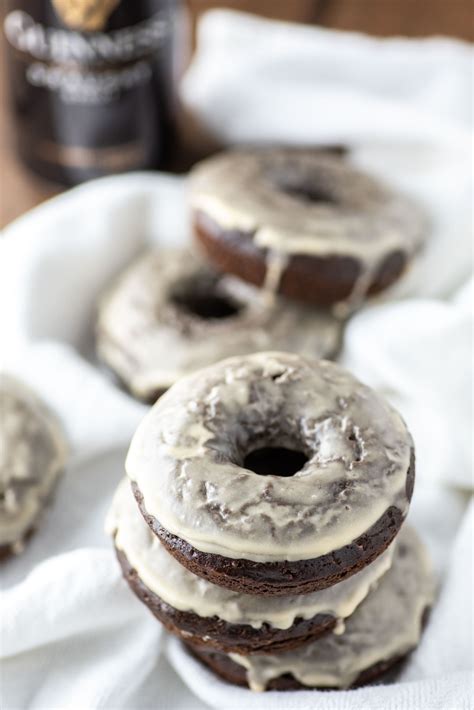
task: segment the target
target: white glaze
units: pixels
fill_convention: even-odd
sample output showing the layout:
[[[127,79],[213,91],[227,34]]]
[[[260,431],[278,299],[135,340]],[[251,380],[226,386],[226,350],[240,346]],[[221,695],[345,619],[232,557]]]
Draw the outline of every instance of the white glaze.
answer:
[[[347,301],[353,306],[364,298],[373,278],[386,257],[392,252],[401,252],[410,260],[423,244],[427,231],[427,221],[421,209],[406,197],[396,193],[380,182],[356,169],[345,159],[326,153],[295,148],[228,151],[207,159],[193,169],[191,179],[191,203],[194,210],[208,216],[221,228],[250,234],[256,246],[267,250],[267,271],[276,271],[272,264],[282,255],[333,256],[348,256],[356,260],[359,266],[359,276]],[[317,202],[306,201],[281,189],[281,180],[296,187],[310,185],[331,198]]]
[[[65,464],[67,449],[63,434],[55,419],[31,390],[15,379],[5,374],[0,374],[0,405],[1,415],[0,440],[0,545],[10,545],[13,552],[21,551],[24,537],[36,522],[45,502]]]
[[[315,558],[343,547],[367,531],[392,505],[406,515],[409,504],[406,493],[406,477],[410,462],[412,440],[401,417],[377,393],[362,384],[341,367],[326,361],[317,362],[286,353],[264,353],[229,359],[181,380],[163,396],[144,418],[132,440],[126,463],[127,474],[143,493],[145,510],[157,519],[163,527],[201,551],[257,561],[301,560]],[[242,466],[243,457],[251,450],[264,446],[278,446],[305,449],[310,461],[291,478],[258,475]]]
[[[404,656],[417,645],[421,634],[424,609],[432,605],[435,593],[435,583],[433,573],[425,549],[413,529],[404,526],[396,543],[394,558],[391,568],[375,588],[346,621],[344,633],[340,635],[329,634],[313,642],[286,653],[248,656],[229,654],[233,661],[246,668],[249,686],[256,691],[264,690],[271,679],[290,672],[301,684],[311,687],[329,687],[346,688],[353,684],[361,673],[377,663]]]
[[[325,590],[309,594],[285,597],[262,597],[234,592],[211,583],[195,575],[182,566],[168,553],[143,519],[132,493],[129,480],[124,479],[117,490],[106,523],[106,530],[114,539],[116,548],[123,552],[145,586],[173,608],[194,613],[202,617],[216,617],[232,624],[245,624],[259,629],[264,622],[278,629],[289,629],[297,618],[310,619],[319,614],[327,614],[342,620],[350,616],[376,583],[390,567],[393,554],[392,546],[374,562],[352,577]]]
[[[158,391],[166,389],[182,376],[229,356],[270,349],[282,349],[314,357],[329,357],[337,351],[341,335],[341,324],[329,313],[299,306],[280,298],[267,300],[261,291],[230,276],[217,277],[195,253],[182,249],[145,253],[122,274],[102,301],[99,309],[97,327],[97,348],[99,357],[115,371],[137,398],[148,399]],[[228,318],[208,320],[181,311],[170,299],[170,291],[181,283],[198,277],[216,281],[215,291],[230,298],[243,308],[238,314]]]

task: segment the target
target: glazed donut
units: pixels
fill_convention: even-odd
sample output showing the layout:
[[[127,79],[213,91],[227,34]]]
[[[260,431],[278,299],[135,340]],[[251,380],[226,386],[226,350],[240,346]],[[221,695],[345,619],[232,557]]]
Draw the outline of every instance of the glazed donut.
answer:
[[[180,380],[155,404],[136,431],[127,456],[126,469],[144,518],[169,552],[190,571],[214,583],[239,592],[272,596],[310,593],[330,586],[357,572],[383,552],[396,535],[408,511],[414,483],[414,456],[412,439],[401,417],[377,394],[336,364],[306,359],[289,353],[261,353],[226,360]]]
[[[26,541],[36,527],[42,512],[56,485],[58,479],[65,465],[67,453],[67,445],[59,423],[33,391],[15,378],[5,374],[0,374],[0,405],[1,415],[0,440],[0,559],[22,552]]]
[[[193,655],[227,681],[239,685],[248,686],[255,691],[319,688],[347,688],[367,684],[400,663],[418,644],[427,612],[433,603],[435,592],[434,576],[423,545],[411,528],[405,527],[395,543],[395,553],[392,567],[347,621],[343,635],[328,634],[317,640],[291,651],[272,655],[255,655],[225,654],[193,645],[189,648]]]
[[[99,359],[108,366],[131,393],[139,399],[152,402],[179,378],[226,357],[271,349],[282,349],[314,357],[332,357],[339,348],[342,326],[331,314],[297,306],[283,299],[268,299],[252,286],[229,276],[219,275],[195,254],[184,249],[150,252],[142,256],[121,275],[102,300],[98,310],[96,342]]]
[[[383,291],[396,281],[423,244],[427,229],[425,215],[411,200],[394,192],[377,180],[356,169],[343,157],[319,151],[297,148],[267,148],[224,152],[197,165],[191,173],[191,201],[197,240],[215,267],[256,285],[275,289],[286,296],[308,303],[326,306],[340,304],[340,312],[353,310],[367,296]]]
[[[345,618],[349,617],[391,565],[394,549],[392,545],[376,560],[358,573],[329,589],[305,595],[285,597],[261,597],[233,592],[198,577],[181,565],[158,540],[144,520],[133,497],[129,481],[124,479],[116,492],[107,520],[106,529],[113,538],[118,558],[127,582],[138,597],[164,625],[168,630],[185,640],[229,653],[253,654],[289,650],[316,638],[333,629],[342,630]]]

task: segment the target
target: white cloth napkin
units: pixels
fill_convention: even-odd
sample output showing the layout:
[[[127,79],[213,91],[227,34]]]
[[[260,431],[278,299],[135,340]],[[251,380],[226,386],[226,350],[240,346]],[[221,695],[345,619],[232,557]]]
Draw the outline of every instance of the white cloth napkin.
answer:
[[[411,516],[429,546],[441,584],[440,595],[421,645],[396,684],[336,693],[297,692],[257,695],[222,683],[185,654],[176,642],[165,643],[159,625],[122,582],[110,543],[103,532],[103,520],[114,489],[123,474],[124,452],[145,408],[120,391],[96,364],[93,353],[93,313],[97,296],[123,264],[147,242],[181,245],[190,239],[185,180],[161,175],[133,175],[95,181],[48,202],[8,227],[0,250],[2,365],[34,386],[61,418],[71,445],[71,459],[50,509],[22,555],[3,566],[1,650],[3,704],[5,708],[151,708],[195,710],[202,708],[372,708],[457,710],[470,707],[472,692],[472,511],[468,513],[471,478],[470,360],[471,356],[470,213],[468,100],[470,47],[451,41],[377,41],[354,35],[286,26],[231,13],[216,12],[207,14],[200,31],[200,49],[185,80],[184,95],[201,117],[229,142],[263,139],[309,142],[351,142],[356,148],[352,158],[423,201],[433,221],[432,243],[397,293],[406,298],[367,307],[349,323],[342,360],[360,377],[385,393],[404,414],[415,437],[417,452],[417,481]]]

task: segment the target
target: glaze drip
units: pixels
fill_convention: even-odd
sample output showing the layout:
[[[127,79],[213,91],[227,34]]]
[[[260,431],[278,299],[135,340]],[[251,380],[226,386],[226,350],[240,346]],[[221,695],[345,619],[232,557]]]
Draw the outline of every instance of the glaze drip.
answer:
[[[351,294],[336,309],[336,314],[345,316],[365,298],[373,280],[389,254],[397,252],[407,264],[423,245],[427,232],[427,220],[422,210],[407,197],[397,193],[379,181],[358,170],[343,158],[325,152],[296,148],[271,148],[269,149],[228,151],[204,161],[194,168],[191,175],[191,203],[194,210],[208,216],[222,229],[236,231],[250,236],[256,246],[266,251],[267,277],[265,288],[277,290],[285,269],[294,254],[320,257],[339,256],[350,257],[356,261],[359,271]]]
[[[347,688],[355,682],[360,673],[381,661],[385,661],[404,656],[417,645],[421,634],[424,611],[432,605],[435,593],[435,583],[433,573],[424,547],[412,528],[405,526],[397,539],[392,566],[351,616],[345,620],[343,632],[330,634],[286,653],[245,656],[229,653],[231,659],[246,669],[249,686],[256,691],[263,691],[273,678],[289,673],[302,684],[311,687]]]
[[[120,485],[115,495],[106,523],[106,530],[114,539],[116,547],[125,554],[129,563],[137,572],[143,583],[166,603],[179,610],[193,612],[203,617],[216,617],[232,624],[241,624],[259,628],[265,623],[280,629],[290,628],[297,618],[310,619],[319,614],[328,614],[340,620],[349,616],[390,567],[394,549],[393,545],[374,562],[353,576],[325,590],[308,594],[285,597],[263,597],[231,591],[196,576],[185,568],[164,548],[143,519],[132,493],[129,481],[125,479]]]

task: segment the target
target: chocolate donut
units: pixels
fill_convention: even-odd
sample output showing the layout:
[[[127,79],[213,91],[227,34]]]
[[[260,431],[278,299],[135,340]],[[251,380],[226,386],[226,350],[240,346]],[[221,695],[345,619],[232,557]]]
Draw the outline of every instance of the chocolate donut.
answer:
[[[288,353],[261,353],[226,360],[180,380],[150,409],[133,437],[125,467],[145,519],[166,548],[190,571],[216,584],[240,592],[270,596],[304,594],[329,587],[363,568],[381,554],[395,537],[407,513],[414,483],[414,456],[412,439],[401,417],[382,398],[335,363],[307,359]]]
[[[332,629],[341,629],[345,618],[351,615],[390,566],[393,554],[393,545],[374,562],[352,577],[329,589],[306,595],[286,597],[261,597],[233,592],[198,577],[177,562],[153,534],[141,515],[131,490],[129,480],[124,480],[117,490],[105,527],[113,537],[117,555],[127,582],[138,597],[164,625],[168,630],[185,640],[229,653],[269,653],[291,649],[316,638]]]
[[[63,433],[57,421],[33,391],[13,377],[1,373],[0,378],[0,408],[1,412],[0,445],[0,559],[22,552],[26,540],[33,531],[65,465],[67,448]]]
[[[99,357],[137,398],[152,402],[180,377],[226,357],[271,349],[280,349],[315,357],[331,357],[338,350],[341,334],[341,324],[329,314],[298,306],[281,298],[275,299],[265,298],[259,290],[230,276],[219,275],[192,252],[182,249],[146,253],[121,275],[100,304],[97,325],[97,349]]]
[[[368,296],[383,291],[397,280],[423,244],[427,230],[426,218],[418,206],[354,167],[343,157],[319,151],[297,148],[266,148],[224,152],[197,165],[191,175],[191,195],[196,237],[210,261],[218,269],[235,275],[258,286],[266,285],[291,298],[317,305],[341,304],[340,313],[352,310]]]
[[[263,655],[224,654],[192,645],[190,649],[194,656],[227,681],[235,684],[248,686],[255,691],[319,688],[346,688],[358,686],[373,681],[407,656],[418,645],[426,612],[432,605],[435,593],[435,584],[432,570],[424,548],[413,529],[405,526],[396,542],[393,564],[391,568],[345,623],[345,630],[341,635],[329,634],[315,641],[288,652]]]

